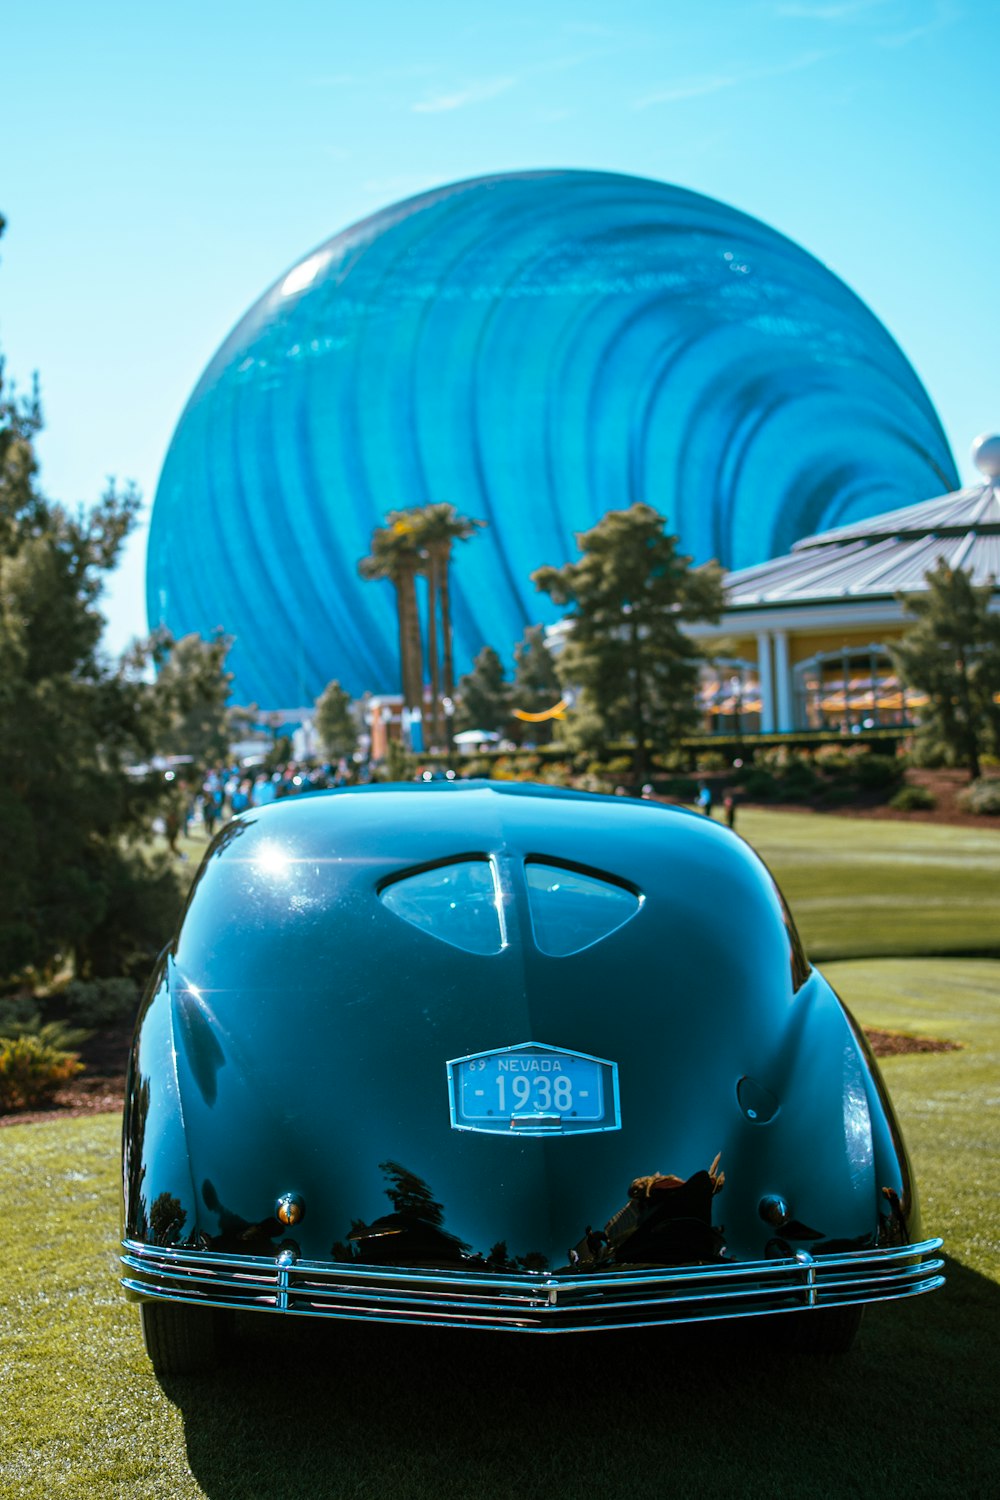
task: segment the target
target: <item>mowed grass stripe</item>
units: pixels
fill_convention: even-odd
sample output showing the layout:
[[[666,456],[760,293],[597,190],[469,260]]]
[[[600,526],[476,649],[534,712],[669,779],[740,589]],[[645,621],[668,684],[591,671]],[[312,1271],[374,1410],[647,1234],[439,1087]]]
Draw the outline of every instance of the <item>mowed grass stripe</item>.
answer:
[[[845,818],[813,814],[776,813],[744,808],[738,815],[738,830],[764,858],[786,896],[810,955],[819,961],[865,955],[967,954],[1000,954],[1000,830]]]

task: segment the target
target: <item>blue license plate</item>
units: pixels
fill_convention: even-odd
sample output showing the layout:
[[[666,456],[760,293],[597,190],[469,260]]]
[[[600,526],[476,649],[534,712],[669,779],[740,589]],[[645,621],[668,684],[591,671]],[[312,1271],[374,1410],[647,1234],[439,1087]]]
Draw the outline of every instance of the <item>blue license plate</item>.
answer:
[[[518,1051],[475,1057],[455,1062],[455,1099],[457,1123],[473,1125],[501,1120],[516,1129],[519,1120],[586,1123],[603,1120],[605,1110],[601,1061],[546,1049]]]

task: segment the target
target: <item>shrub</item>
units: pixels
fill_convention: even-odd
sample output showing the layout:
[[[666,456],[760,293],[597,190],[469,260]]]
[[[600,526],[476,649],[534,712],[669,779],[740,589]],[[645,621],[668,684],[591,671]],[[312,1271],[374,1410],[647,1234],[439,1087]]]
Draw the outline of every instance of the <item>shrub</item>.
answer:
[[[59,1087],[82,1070],[77,1054],[66,1048],[83,1039],[80,1033],[71,1031],[59,1023],[49,1023],[36,1032],[0,1038],[0,1109],[7,1111],[32,1108],[50,1101]]]
[[[546,764],[540,768],[535,779],[542,784],[560,787],[569,787],[575,784],[571,764],[563,761],[555,761]]]
[[[500,755],[493,760],[489,774],[492,779],[499,781],[515,781],[523,779],[517,758],[507,755]]]
[[[695,764],[698,771],[704,773],[716,773],[730,770],[730,763],[727,757],[719,751],[709,750],[697,753]]]
[[[89,1028],[109,1026],[128,1019],[134,1012],[138,999],[138,987],[131,978],[113,978],[88,981],[72,981],[64,992],[65,1007],[72,1019]]]
[[[41,1021],[41,1015],[38,1005],[32,997],[27,995],[17,995],[6,997],[0,997],[0,1036],[7,1038],[19,1037],[27,1032],[37,1031]]]
[[[105,856],[99,873],[104,914],[74,947],[78,972],[104,978],[127,976],[144,981],[176,925],[183,903],[183,890],[170,856],[163,852],[153,856],[141,850],[120,848]]]
[[[791,762],[780,776],[775,779],[775,795],[786,800],[795,801],[807,800],[816,792],[819,780],[813,768],[807,761],[796,759]]]
[[[900,811],[907,811],[924,810],[932,808],[936,805],[936,799],[928,789],[918,785],[907,785],[900,788],[890,800],[888,804],[890,808]]]
[[[855,757],[852,764],[852,773],[860,786],[867,789],[885,789],[899,783],[902,779],[905,767],[894,757],[872,752]]]
[[[824,789],[820,801],[822,807],[828,809],[845,806],[855,801],[856,795],[855,789],[850,784],[831,784]]]
[[[756,762],[744,775],[741,783],[743,795],[746,801],[757,802],[774,800],[777,795],[777,782],[771,771],[763,767],[758,768]]]
[[[669,797],[688,802],[694,802],[698,792],[698,783],[690,777],[678,776],[657,779],[655,785],[656,791]]]
[[[853,758],[841,745],[833,744],[827,744],[818,748],[815,753],[815,763],[829,774],[836,774],[848,771],[852,768]]]
[[[415,772],[416,758],[410,754],[398,740],[389,740],[383,770],[383,779],[393,783],[411,780]],[[291,759],[291,752],[284,759]]]
[[[959,796],[959,803],[965,810],[982,815],[1000,815],[1000,778],[981,778],[971,783]]]
[[[759,750],[755,755],[753,765],[771,770],[782,770],[790,764],[794,754],[787,745],[779,745]]]
[[[614,783],[592,771],[587,771],[576,777],[573,783],[576,789],[588,792],[606,794],[614,793]]]
[[[467,759],[463,758],[457,763],[459,774],[463,779],[489,779],[493,772],[494,761],[492,757],[480,756],[472,756]]]
[[[691,760],[690,753],[681,748],[674,748],[662,753],[654,755],[651,762],[653,768],[659,771],[678,773],[689,772]]]

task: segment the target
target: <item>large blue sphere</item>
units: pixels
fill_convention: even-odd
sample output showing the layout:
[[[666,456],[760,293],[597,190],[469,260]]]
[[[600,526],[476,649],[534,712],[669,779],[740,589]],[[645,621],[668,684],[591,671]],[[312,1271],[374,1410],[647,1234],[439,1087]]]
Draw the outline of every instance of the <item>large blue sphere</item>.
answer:
[[[356,570],[387,510],[445,500],[489,527],[455,550],[453,585],[456,667],[461,673],[485,642],[509,659],[526,626],[559,614],[529,581],[533,568],[577,556],[574,536],[608,511],[642,500],[660,508],[692,556],[738,569],[786,550],[797,538],[955,488],[958,479],[945,437],[924,389],[890,335],[852,292],[809,254],[765,225],[714,200],[655,181],[597,172],[539,170],[448,185],[386,209],[334,237],[276,282],[244,317],[209,365],[180,419],[165,462],[152,515],[147,572],[147,611],[176,635],[222,627],[237,639],[230,659],[237,700],[271,706],[308,705],[334,676],[353,693],[399,689],[392,585],[361,581]]]

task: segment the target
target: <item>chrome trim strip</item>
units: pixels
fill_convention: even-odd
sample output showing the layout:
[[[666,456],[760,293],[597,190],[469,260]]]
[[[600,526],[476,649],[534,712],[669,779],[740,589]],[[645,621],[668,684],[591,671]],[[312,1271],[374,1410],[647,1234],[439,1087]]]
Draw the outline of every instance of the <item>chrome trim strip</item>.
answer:
[[[807,1251],[798,1251],[795,1256],[797,1263],[805,1269],[805,1279],[807,1290],[807,1302],[809,1306],[816,1306],[816,1268],[814,1259]]]
[[[805,1251],[781,1260],[674,1267],[641,1272],[498,1275],[473,1271],[392,1271],[297,1259],[293,1251],[283,1251],[274,1259],[123,1242],[123,1288],[133,1297],[313,1316],[552,1333],[711,1320],[900,1298],[930,1292],[943,1284],[940,1238],[912,1245],[814,1257]]]

